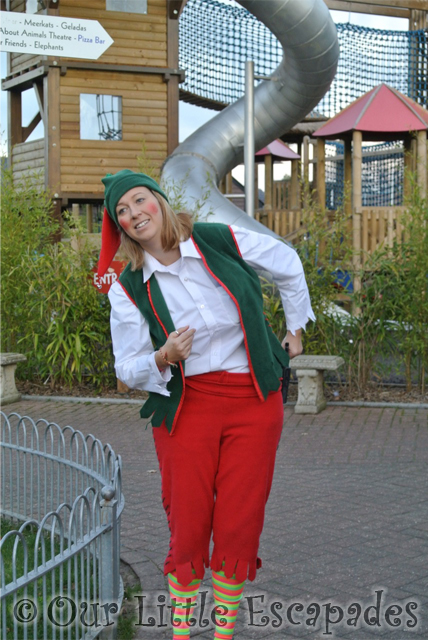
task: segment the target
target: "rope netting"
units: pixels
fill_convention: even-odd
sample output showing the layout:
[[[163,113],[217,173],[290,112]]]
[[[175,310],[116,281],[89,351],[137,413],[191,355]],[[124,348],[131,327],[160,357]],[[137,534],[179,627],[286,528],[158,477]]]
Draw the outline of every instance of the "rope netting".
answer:
[[[181,86],[182,98],[193,101],[192,95],[222,105],[232,103],[244,94],[245,71],[245,60],[254,60],[255,75],[270,75],[282,59],[282,48],[273,34],[251,14],[232,0],[188,0],[179,21],[180,47],[180,67],[186,70],[186,80]],[[386,83],[413,99],[423,106],[428,108],[428,34],[425,30],[413,31],[398,31],[374,29],[348,24],[337,24],[337,29],[341,53],[337,73],[329,91],[315,110],[330,118],[364,93],[381,83]]]
[[[122,104],[120,96],[97,94],[96,97],[96,106],[98,126],[98,133],[101,140],[122,140]]]
[[[397,141],[378,144],[364,145],[362,151],[362,207],[373,207],[399,206],[403,204],[404,162],[404,151],[403,144]],[[343,205],[344,189],[344,145],[340,143],[327,141],[325,148],[326,209],[335,210]]]

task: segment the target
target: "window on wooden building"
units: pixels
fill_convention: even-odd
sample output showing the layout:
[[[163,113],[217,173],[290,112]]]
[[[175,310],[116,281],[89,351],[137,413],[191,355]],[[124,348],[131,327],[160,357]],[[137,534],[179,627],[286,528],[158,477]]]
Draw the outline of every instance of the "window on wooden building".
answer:
[[[147,14],[147,0],[106,0],[106,8],[107,10],[124,12],[129,13],[134,13]]]
[[[122,97],[118,96],[98,94],[80,94],[80,138],[87,140],[122,140]]]

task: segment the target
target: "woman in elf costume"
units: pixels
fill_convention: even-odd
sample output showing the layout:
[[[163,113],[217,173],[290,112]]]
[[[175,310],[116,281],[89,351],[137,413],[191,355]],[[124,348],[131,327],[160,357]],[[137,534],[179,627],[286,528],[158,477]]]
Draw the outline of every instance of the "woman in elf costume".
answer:
[[[301,332],[309,318],[314,319],[301,263],[295,251],[273,237],[242,228],[213,223],[194,223],[188,214],[173,212],[160,186],[147,175],[126,170],[105,177],[105,209],[98,276],[105,274],[120,244],[131,261],[110,291],[112,336],[117,377],[132,388],[148,390],[149,398],[141,410],[141,417],[150,418],[162,477],[162,498],[171,534],[169,551],[164,566],[174,604],[174,638],[189,638],[189,621],[206,567],[211,566],[215,604],[220,605],[214,638],[231,639],[245,581],[254,579],[261,562],[257,554],[283,421],[281,377],[289,357],[266,321],[259,279],[254,269],[269,270],[279,288],[289,329],[283,343],[288,342],[291,358],[302,351]],[[211,559],[209,553],[211,535],[214,543]]]

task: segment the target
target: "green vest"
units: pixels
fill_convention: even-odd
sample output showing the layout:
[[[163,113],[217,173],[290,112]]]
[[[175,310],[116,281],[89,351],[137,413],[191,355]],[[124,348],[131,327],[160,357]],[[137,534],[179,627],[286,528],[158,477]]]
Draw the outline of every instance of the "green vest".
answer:
[[[257,273],[241,258],[232,230],[224,224],[212,223],[195,223],[192,236],[192,240],[208,271],[224,289],[236,304],[240,319],[250,371],[257,392],[262,402],[266,399],[269,392],[279,390],[283,367],[288,366],[288,356],[273,332],[263,312],[263,300],[260,282]],[[128,295],[136,305],[148,323],[151,338],[155,349],[162,347],[168,336],[176,329],[154,274],[144,283],[141,271],[131,271],[129,263],[119,278]],[[139,413],[143,419],[152,416],[152,424],[155,428],[165,422],[168,431],[172,434],[184,399],[185,389],[185,362],[180,362],[178,367],[172,371],[172,377],[167,386],[169,397],[151,391],[149,397]]]

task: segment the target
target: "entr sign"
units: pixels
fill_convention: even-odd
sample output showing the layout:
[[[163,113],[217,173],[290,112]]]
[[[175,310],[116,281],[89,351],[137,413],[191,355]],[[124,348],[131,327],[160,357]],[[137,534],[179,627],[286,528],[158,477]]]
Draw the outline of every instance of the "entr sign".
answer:
[[[0,51],[14,52],[84,59],[97,59],[109,48],[114,41],[105,30],[98,21],[23,13],[2,10],[1,15],[0,40]]]
[[[92,270],[93,274],[92,281],[93,285],[97,288],[99,292],[103,293],[107,293],[112,285],[118,278],[122,272],[125,267],[127,263],[126,261],[113,261],[104,276],[100,278],[97,273],[97,269],[95,266]]]

